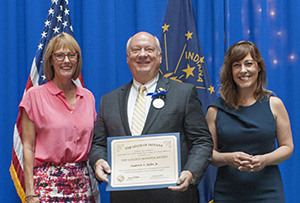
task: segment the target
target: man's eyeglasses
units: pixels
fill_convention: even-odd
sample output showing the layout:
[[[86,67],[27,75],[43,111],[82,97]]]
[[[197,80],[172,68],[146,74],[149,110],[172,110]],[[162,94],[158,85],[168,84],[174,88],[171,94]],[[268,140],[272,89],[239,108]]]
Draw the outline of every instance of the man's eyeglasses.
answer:
[[[71,52],[66,54],[61,52],[57,53],[53,53],[53,55],[57,61],[64,61],[65,57],[67,56],[69,60],[77,60],[78,54],[77,52]]]

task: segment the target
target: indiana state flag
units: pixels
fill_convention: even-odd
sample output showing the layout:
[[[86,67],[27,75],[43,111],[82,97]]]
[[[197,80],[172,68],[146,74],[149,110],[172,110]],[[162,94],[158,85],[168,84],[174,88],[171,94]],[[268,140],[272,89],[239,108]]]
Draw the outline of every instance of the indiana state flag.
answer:
[[[198,88],[198,96],[202,104],[204,113],[206,113],[207,108],[216,98],[214,87],[211,82],[211,81],[201,46],[198,38],[192,4],[191,0],[169,0],[167,6],[164,23],[162,27],[162,33],[160,43],[161,43],[163,60],[160,68],[160,72],[164,77],[183,82],[192,83]],[[213,189],[216,173],[216,168],[212,166],[209,166],[203,178],[198,187],[200,195],[200,202],[202,203],[213,202]]]
[[[205,62],[205,58],[197,35],[195,20],[191,0],[169,0],[168,3],[164,23],[162,30],[161,43],[163,59],[161,66],[160,73],[165,77],[182,82],[193,83],[197,88],[199,97],[202,103],[204,113],[207,107],[216,97],[214,87],[212,85],[208,70]]]

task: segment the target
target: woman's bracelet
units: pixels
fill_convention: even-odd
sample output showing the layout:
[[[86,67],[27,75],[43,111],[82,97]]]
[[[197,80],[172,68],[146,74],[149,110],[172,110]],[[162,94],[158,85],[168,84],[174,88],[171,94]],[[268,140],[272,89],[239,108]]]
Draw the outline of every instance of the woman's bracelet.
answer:
[[[37,195],[28,195],[25,197],[25,201],[26,200],[33,197],[37,197]]]

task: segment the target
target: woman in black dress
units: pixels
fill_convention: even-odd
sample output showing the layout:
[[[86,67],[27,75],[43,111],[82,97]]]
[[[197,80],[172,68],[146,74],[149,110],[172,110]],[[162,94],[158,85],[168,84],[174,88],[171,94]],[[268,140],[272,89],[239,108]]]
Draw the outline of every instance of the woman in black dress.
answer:
[[[228,202],[232,203],[237,202],[261,202],[266,203],[285,202],[282,179],[277,165],[291,157],[293,150],[293,145],[292,134],[288,115],[286,110],[282,101],[271,92],[265,89],[266,79],[266,70],[264,61],[260,52],[255,44],[249,41],[240,41],[231,46],[228,50],[226,54],[220,75],[221,79],[220,97],[209,108],[207,114],[207,121],[214,141],[213,160],[212,165],[219,167],[215,184],[214,199],[216,203],[221,202]],[[276,140],[278,146],[274,145]]]

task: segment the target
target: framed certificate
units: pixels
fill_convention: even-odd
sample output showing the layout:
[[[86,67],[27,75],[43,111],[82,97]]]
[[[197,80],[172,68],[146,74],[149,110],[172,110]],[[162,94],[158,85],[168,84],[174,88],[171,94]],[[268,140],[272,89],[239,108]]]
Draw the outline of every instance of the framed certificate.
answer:
[[[108,176],[109,182],[106,187],[107,191],[138,190],[156,188],[165,188],[169,186],[176,186],[176,182],[180,174],[181,169],[180,148],[180,142],[179,133],[169,133],[167,134],[158,134],[135,136],[111,137],[107,138],[108,162],[111,168],[111,174]]]

